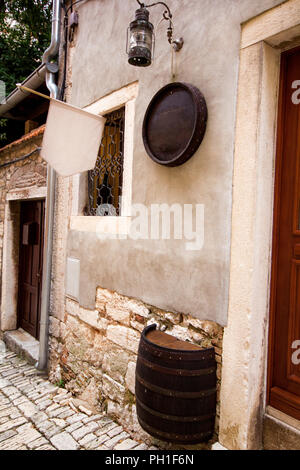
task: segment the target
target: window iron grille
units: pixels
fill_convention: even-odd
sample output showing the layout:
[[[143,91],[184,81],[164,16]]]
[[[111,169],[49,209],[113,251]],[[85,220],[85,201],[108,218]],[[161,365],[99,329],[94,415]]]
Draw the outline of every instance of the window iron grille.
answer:
[[[124,139],[125,108],[121,108],[106,115],[106,121],[97,159],[96,164],[94,169],[88,172],[88,192],[89,200],[88,215],[99,216],[117,216],[121,215],[121,201],[122,191],[123,169]]]

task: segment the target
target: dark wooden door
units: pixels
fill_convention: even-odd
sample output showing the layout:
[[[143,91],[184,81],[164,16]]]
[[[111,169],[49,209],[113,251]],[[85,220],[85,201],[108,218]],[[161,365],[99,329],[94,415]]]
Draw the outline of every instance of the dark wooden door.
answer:
[[[299,355],[295,354],[299,348],[300,332],[300,99],[300,94],[297,90],[300,84],[300,48],[282,54],[277,155],[275,194],[273,256],[271,306],[269,376],[269,404],[279,410],[300,420],[300,372]]]
[[[21,202],[20,227],[20,246],[19,269],[19,287],[18,310],[18,325],[39,340],[39,328],[41,300],[42,275],[43,255],[44,210],[44,201]]]

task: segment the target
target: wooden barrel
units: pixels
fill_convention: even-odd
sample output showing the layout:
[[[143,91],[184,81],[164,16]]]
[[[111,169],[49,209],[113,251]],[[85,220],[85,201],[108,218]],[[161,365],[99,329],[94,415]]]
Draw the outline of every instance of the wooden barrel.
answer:
[[[145,328],[141,336],[136,369],[136,390],[137,414],[139,422],[143,429],[154,437],[164,441],[183,444],[194,444],[209,440],[213,435],[216,410],[216,365],[214,348],[204,349],[190,343],[179,340],[170,335],[156,330],[156,325],[152,325]]]

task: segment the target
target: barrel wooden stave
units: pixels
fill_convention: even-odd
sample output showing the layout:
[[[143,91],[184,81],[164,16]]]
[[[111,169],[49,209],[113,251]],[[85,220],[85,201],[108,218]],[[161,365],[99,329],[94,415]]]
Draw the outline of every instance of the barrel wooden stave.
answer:
[[[215,414],[216,392],[215,390],[212,395],[201,398],[182,398],[166,396],[156,392],[151,391],[147,387],[143,386],[137,378],[136,381],[136,395],[139,400],[153,410],[170,415],[175,416],[180,420],[180,417],[189,416],[200,416],[204,414]]]
[[[147,333],[157,326],[152,325],[143,331],[140,342],[136,371],[136,391],[138,419],[142,427],[151,435],[162,440],[176,443],[193,444],[209,440],[213,433],[216,409],[216,362],[213,348],[202,350],[189,351],[164,348],[147,340]]]
[[[158,416],[153,414],[152,409],[150,412],[143,407],[139,401],[137,403],[139,418],[150,427],[158,432],[161,431],[165,433],[176,433],[182,441],[186,441],[185,436],[191,436],[199,434],[205,434],[205,436],[211,436],[214,425],[215,415],[204,415],[197,418],[195,416],[193,421],[178,420],[177,416],[175,421],[173,416],[164,415],[159,417],[159,428],[157,425]]]
[[[159,349],[153,349],[150,345],[145,343],[141,337],[141,339],[139,347],[138,356],[154,365],[167,368],[174,369],[174,363],[176,362],[177,369],[186,371],[193,370],[204,369],[212,367],[216,367],[215,355],[214,348],[210,348],[206,350],[192,353],[183,351],[182,352],[174,351],[166,351]]]
[[[150,368],[143,360],[138,359],[136,371],[139,376],[145,378],[149,382],[153,384],[159,384],[163,388],[185,392],[204,391],[208,389],[212,389],[216,387],[216,378],[215,367],[206,368],[204,369],[195,371],[199,375],[194,375],[186,373],[181,375],[170,374],[166,372],[164,373],[154,368]]]

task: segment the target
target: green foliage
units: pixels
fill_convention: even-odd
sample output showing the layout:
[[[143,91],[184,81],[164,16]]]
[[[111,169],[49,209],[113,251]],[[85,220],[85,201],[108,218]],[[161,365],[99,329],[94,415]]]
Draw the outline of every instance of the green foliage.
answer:
[[[0,79],[6,84],[6,96],[14,89],[17,82],[21,82],[37,68],[41,63],[41,59],[44,52],[49,45],[51,34],[51,14],[52,0],[0,0]],[[4,130],[7,124],[7,120],[0,118],[0,142],[6,140],[7,136]]]
[[[44,52],[50,43],[51,29],[51,12],[52,0],[0,0],[0,80],[4,81],[6,85],[6,94],[8,94],[15,88],[15,84],[22,81],[37,67],[41,64],[41,59]]]
[[[58,388],[63,388],[64,390],[65,386],[65,383],[62,379],[60,380],[56,383],[55,382],[55,386],[60,387]]]
[[[7,124],[7,119],[0,119],[0,142],[6,140],[7,136],[5,132],[2,132],[3,128],[5,128]]]

